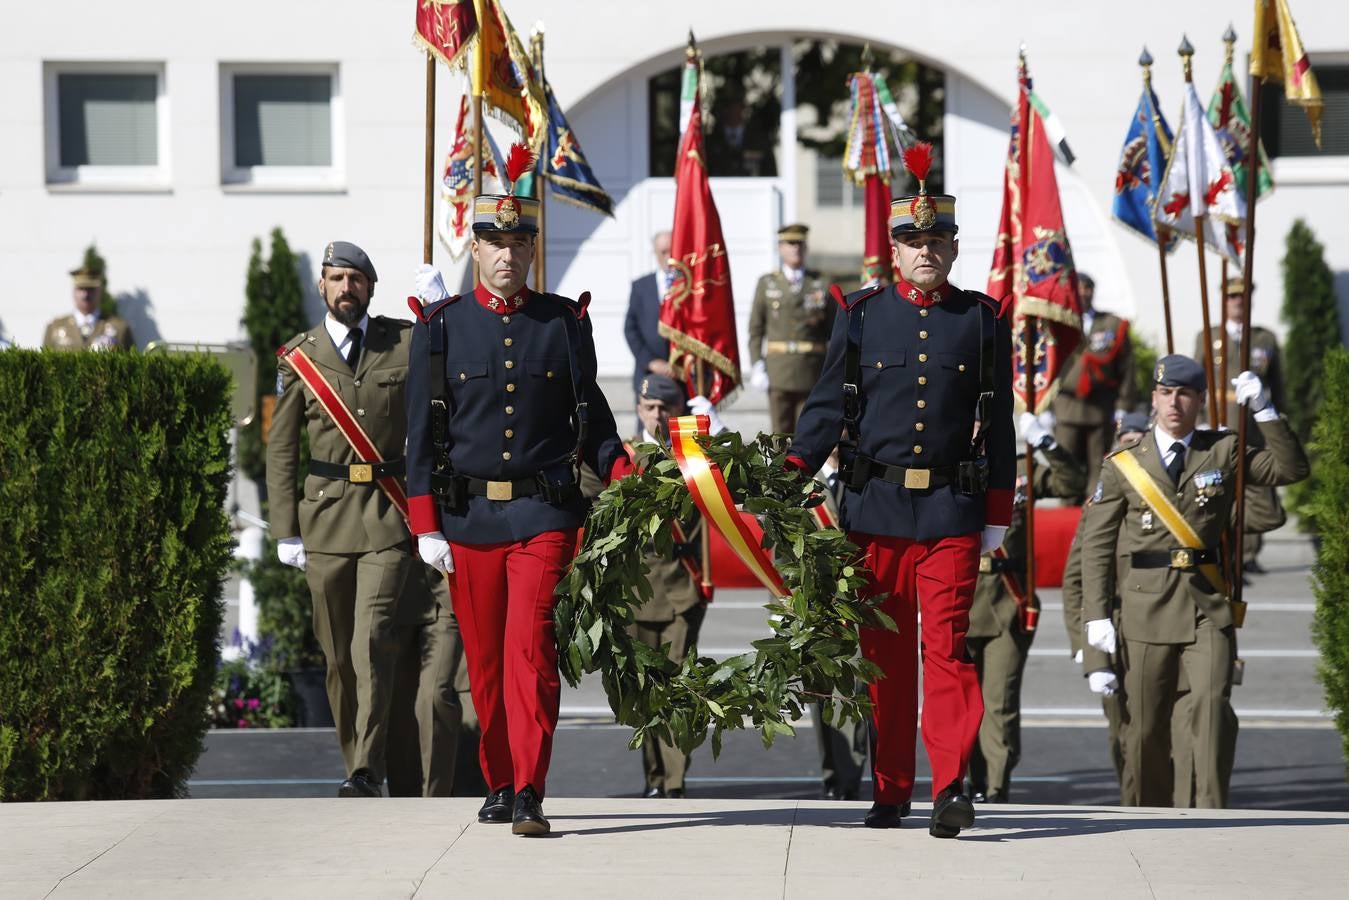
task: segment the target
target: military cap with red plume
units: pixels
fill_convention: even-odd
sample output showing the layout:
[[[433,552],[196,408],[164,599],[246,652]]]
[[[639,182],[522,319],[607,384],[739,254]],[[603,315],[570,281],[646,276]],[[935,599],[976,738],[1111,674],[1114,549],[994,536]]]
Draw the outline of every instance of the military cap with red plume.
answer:
[[[517,142],[510,148],[502,175],[506,192],[502,194],[483,194],[475,198],[473,228],[474,232],[522,232],[537,234],[539,203],[535,198],[519,197],[514,194],[517,182],[533,168],[536,157],[526,144]]]
[[[950,195],[931,195],[927,193],[926,185],[934,160],[934,149],[932,143],[919,142],[903,150],[903,159],[906,167],[918,182],[918,192],[914,195],[893,200],[891,205],[890,226],[892,235],[917,232],[938,231],[954,234],[959,230],[955,220],[955,197]]]

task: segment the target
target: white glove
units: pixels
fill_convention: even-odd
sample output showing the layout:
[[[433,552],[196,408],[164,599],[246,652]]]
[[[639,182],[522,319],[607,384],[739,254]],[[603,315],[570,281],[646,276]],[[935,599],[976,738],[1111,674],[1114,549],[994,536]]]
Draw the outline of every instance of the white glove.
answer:
[[[1117,409],[1114,411],[1113,418],[1114,424],[1118,427],[1122,421],[1125,415],[1125,411],[1121,409]]]
[[[1117,677],[1112,670],[1100,670],[1088,674],[1088,684],[1091,692],[1109,696],[1115,693],[1118,687]]]
[[[302,538],[296,537],[280,539],[277,543],[277,549],[278,559],[282,564],[304,570],[306,566],[307,558]]]
[[[1024,438],[1025,442],[1035,448],[1048,447],[1052,445],[1053,439],[1052,429],[1055,423],[1052,412],[1046,411],[1038,416],[1026,410],[1018,417],[1018,428]]]
[[[750,376],[750,382],[753,387],[761,391],[768,391],[770,384],[766,369],[766,362],[761,359],[753,364]]]
[[[450,293],[446,288],[441,273],[432,264],[422,264],[415,272],[415,288],[417,296],[426,304],[434,303],[449,297]]]
[[[1111,619],[1100,619],[1086,622],[1085,627],[1087,643],[1097,649],[1108,654],[1112,654],[1116,651],[1117,635]]]
[[[1246,405],[1252,413],[1258,413],[1270,406],[1269,398],[1259,377],[1249,371],[1243,371],[1235,378],[1230,381],[1235,389],[1235,396],[1238,404]]]
[[[1007,530],[1007,526],[986,525],[983,530],[981,536],[981,554],[988,553],[1002,546],[1004,537]]]
[[[714,436],[727,430],[725,426],[720,419],[717,411],[709,399],[701,395],[696,395],[688,401],[688,408],[692,414],[707,416],[709,420],[709,433]]]
[[[420,556],[425,563],[443,573],[453,573],[455,570],[450,546],[442,532],[436,531],[418,536],[418,551]]]
[[[1082,649],[1078,649],[1074,655],[1073,659],[1074,663],[1078,664],[1082,664],[1084,657],[1084,652]]]

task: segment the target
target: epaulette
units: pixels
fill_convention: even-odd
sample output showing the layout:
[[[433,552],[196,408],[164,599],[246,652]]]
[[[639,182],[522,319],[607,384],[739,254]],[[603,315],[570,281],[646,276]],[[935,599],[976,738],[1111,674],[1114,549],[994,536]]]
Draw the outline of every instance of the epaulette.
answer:
[[[977,291],[965,290],[964,293],[968,294],[993,312],[996,318],[1000,318],[1012,308],[1014,296],[1010,294],[1001,301],[996,300],[990,296]]]
[[[577,320],[581,320],[586,317],[588,305],[591,301],[591,295],[590,291],[583,291],[575,301],[571,299],[558,294],[548,293],[542,293],[538,296],[550,298],[562,304],[574,314]]]
[[[1149,431],[1137,438],[1122,444],[1113,450],[1106,454],[1106,458],[1112,457],[1126,450],[1132,449],[1138,446],[1152,431]]]
[[[461,295],[455,295],[423,306],[419,298],[412,296],[408,296],[408,306],[421,324],[428,324],[431,318],[448,306],[459,299]]]
[[[292,338],[283,345],[277,349],[276,354],[278,357],[282,357],[289,351],[294,349],[304,342],[308,336],[306,332],[301,332]]]
[[[849,310],[860,302],[884,290],[889,285],[879,284],[853,292],[845,297],[838,283],[833,283],[829,289],[830,295],[845,311]]]

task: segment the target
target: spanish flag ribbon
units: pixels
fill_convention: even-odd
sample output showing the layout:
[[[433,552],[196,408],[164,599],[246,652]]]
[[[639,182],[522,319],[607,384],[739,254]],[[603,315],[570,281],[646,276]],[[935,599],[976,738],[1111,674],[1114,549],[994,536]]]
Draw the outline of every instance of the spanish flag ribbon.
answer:
[[[735,507],[723,474],[718,466],[710,460],[696,438],[709,432],[708,416],[685,416],[670,419],[671,444],[674,457],[695,504],[702,514],[707,525],[718,530],[731,548],[763,585],[779,600],[791,595],[769,555]]]

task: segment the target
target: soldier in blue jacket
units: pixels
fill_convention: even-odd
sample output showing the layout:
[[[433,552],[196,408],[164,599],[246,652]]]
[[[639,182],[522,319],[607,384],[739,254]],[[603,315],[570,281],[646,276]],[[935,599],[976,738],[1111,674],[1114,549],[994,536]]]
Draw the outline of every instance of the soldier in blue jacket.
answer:
[[[914,784],[920,612],[923,671],[922,734],[933,772],[934,805],[930,834],[947,839],[973,823],[974,811],[962,784],[983,714],[979,682],[964,642],[982,553],[999,546],[1011,517],[1015,471],[1010,332],[999,303],[980,293],[958,289],[946,281],[958,252],[955,198],[925,193],[926,167],[905,159],[920,182],[919,194],[893,201],[890,221],[895,265],[903,277],[895,284],[835,296],[843,306],[833,328],[824,370],[803,411],[789,456],[805,472],[815,473],[838,443],[845,489],[845,529],[866,554],[873,592],[889,594],[881,608],[895,620],[899,631],[862,628],[861,649],[887,676],[870,686],[876,737],[874,749],[874,803],[864,822],[870,827],[897,827],[909,808]]]
[[[579,488],[578,467],[582,461],[609,478],[630,469],[610,408],[596,383],[596,359],[586,293],[579,302],[524,287],[537,233],[538,202],[508,194],[475,198],[472,251],[481,278],[472,294],[450,297],[438,272],[426,265],[417,274],[418,295],[429,305],[417,310],[408,376],[408,487],[411,522],[424,561],[452,574],[452,603],[461,627],[473,701],[482,725],[480,761],[490,791],[478,815],[481,822],[512,822],[514,834],[545,834],[550,828],[541,806],[561,697],[553,616],[554,589],[572,559],[586,507]]]

